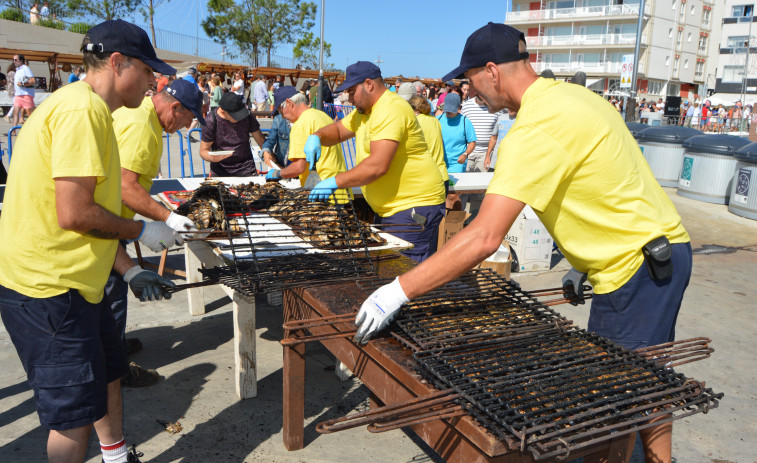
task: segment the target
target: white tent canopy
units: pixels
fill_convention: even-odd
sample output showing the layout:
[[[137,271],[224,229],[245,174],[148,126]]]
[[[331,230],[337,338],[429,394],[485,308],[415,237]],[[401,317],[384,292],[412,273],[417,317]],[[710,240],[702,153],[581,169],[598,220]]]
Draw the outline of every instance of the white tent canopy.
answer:
[[[737,101],[741,100],[742,95],[734,93],[715,93],[709,97],[705,97],[701,99],[700,103],[702,103],[708,99],[713,105],[733,106]],[[750,95],[745,95],[745,100],[744,104],[753,104],[757,97],[754,95]]]

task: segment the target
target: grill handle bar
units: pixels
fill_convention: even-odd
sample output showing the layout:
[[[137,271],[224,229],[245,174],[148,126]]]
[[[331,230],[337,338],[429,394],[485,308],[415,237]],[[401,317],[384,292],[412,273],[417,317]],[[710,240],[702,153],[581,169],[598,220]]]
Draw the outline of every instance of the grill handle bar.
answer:
[[[279,343],[283,346],[290,346],[303,343],[310,342],[321,341],[331,339],[335,339],[353,336],[357,334],[357,330],[348,331],[328,334],[322,335],[314,335],[298,337],[290,337],[282,339]]]
[[[459,405],[454,405],[449,407],[425,413],[380,423],[372,423],[367,426],[368,432],[375,433],[385,432],[405,427],[412,426],[423,423],[462,416],[468,413]]]
[[[659,365],[669,368],[709,358],[714,349],[708,346],[712,339],[704,337],[697,337],[688,339],[665,343],[635,350],[638,353],[648,359],[653,361]]]
[[[219,280],[215,279],[208,279],[210,280],[205,280],[197,282],[179,285],[172,287],[166,287],[165,290],[170,293],[175,293],[186,289],[190,289],[200,287],[215,285],[219,284]]]
[[[289,331],[297,331],[314,327],[321,326],[332,325],[342,323],[350,323],[354,326],[355,313],[335,315],[298,320],[294,320],[284,323],[283,327],[285,331],[285,338],[280,341],[280,344],[284,346],[290,346],[303,343],[348,337],[353,336],[357,333],[357,330],[344,331],[320,335],[305,335],[292,337]]]
[[[550,306],[573,302],[581,302],[592,298],[592,294],[589,292],[592,290],[591,286],[583,285],[584,296],[580,297],[576,297],[575,293],[571,290],[567,291],[562,287],[548,288],[530,291],[523,291],[528,296],[533,297],[559,295],[563,295],[565,297],[546,301],[539,301],[546,306]]]
[[[364,425],[405,420],[422,414],[429,421],[436,419],[441,415],[457,407],[462,411],[461,407],[453,402],[461,396],[450,389],[446,389],[422,397],[418,397],[394,404],[359,413],[321,422],[316,427],[317,432],[324,434],[336,432]],[[433,412],[437,418],[431,418],[429,409],[439,408]]]

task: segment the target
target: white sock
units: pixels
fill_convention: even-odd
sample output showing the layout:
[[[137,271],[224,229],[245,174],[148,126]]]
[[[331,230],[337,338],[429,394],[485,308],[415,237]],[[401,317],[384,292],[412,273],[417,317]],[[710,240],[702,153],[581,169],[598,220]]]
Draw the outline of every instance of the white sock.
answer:
[[[123,437],[121,440],[113,444],[106,444],[100,443],[101,450],[103,457],[103,461],[106,463],[127,463],[127,458],[128,450]]]

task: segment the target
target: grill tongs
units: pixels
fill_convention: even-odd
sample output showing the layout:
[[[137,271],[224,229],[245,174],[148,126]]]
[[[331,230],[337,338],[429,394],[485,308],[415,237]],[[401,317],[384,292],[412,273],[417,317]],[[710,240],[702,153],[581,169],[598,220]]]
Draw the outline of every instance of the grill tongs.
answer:
[[[423,396],[371,410],[321,422],[315,427],[318,432],[324,434],[331,433],[366,425],[369,432],[378,433],[432,421],[457,417],[467,414],[463,405],[459,405],[463,396],[452,389],[445,389]],[[643,348],[635,351],[643,357],[668,368],[708,358],[714,350],[709,345],[711,339],[704,337],[697,337]]]

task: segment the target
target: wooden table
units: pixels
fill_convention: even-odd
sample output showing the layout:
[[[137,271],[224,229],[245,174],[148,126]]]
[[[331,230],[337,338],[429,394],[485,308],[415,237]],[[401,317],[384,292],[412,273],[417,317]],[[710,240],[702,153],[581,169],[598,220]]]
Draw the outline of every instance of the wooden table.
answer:
[[[393,338],[378,338],[363,346],[356,345],[350,337],[319,341],[338,359],[345,364],[371,391],[371,407],[395,403],[430,394],[435,390],[418,375],[415,361],[410,351]],[[467,416],[429,422],[412,426],[412,430],[448,462],[472,463],[477,462],[517,463],[533,462],[531,456],[510,448]],[[335,285],[292,289],[284,292],[284,321],[356,312],[367,295],[356,283],[342,283]],[[284,347],[283,388],[283,439],[287,450],[298,450],[304,447],[305,353],[305,343]],[[627,449],[630,437],[624,436],[599,446],[571,454],[570,459],[598,452],[609,456],[609,462],[621,462],[627,460]],[[379,274],[383,277],[392,277],[405,271],[415,264],[403,257],[379,263]],[[313,335],[335,333],[337,329],[330,325],[311,328]]]

